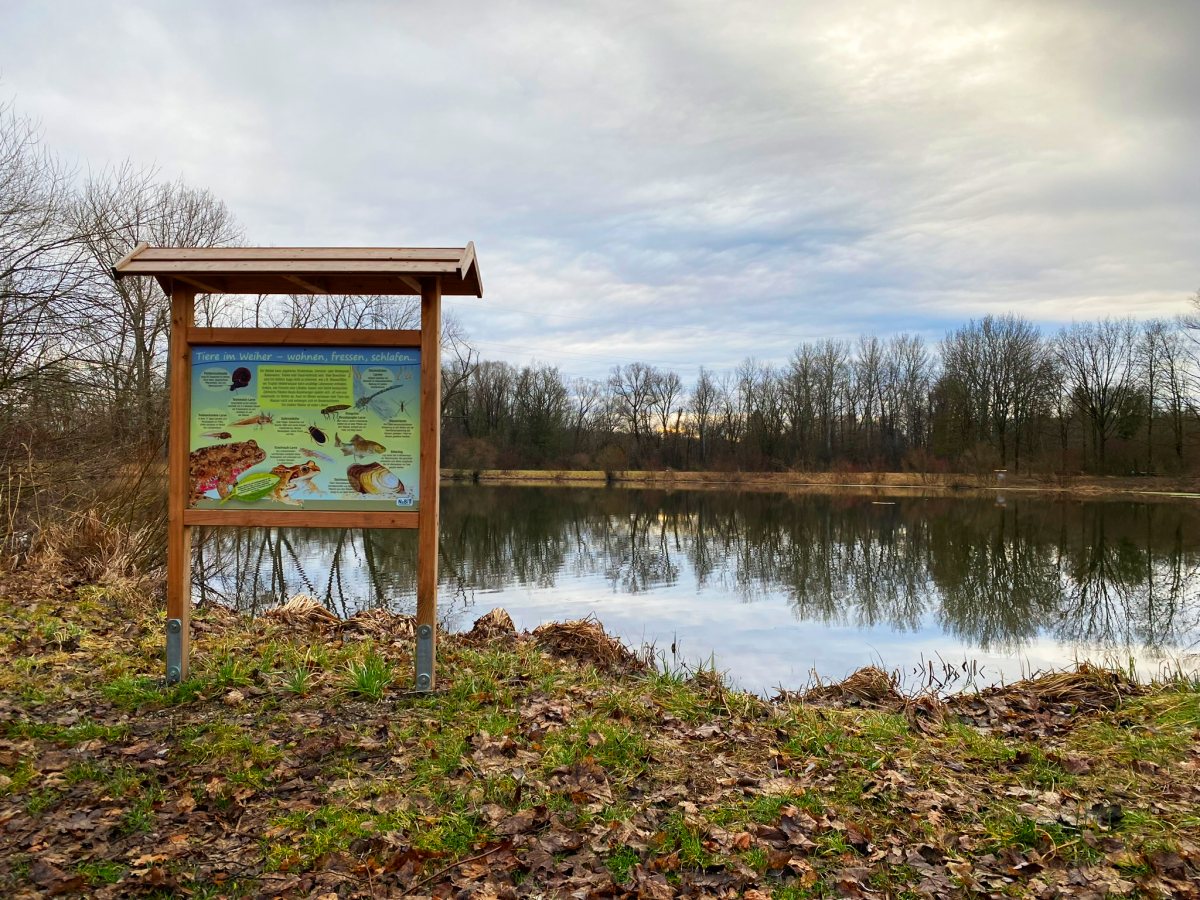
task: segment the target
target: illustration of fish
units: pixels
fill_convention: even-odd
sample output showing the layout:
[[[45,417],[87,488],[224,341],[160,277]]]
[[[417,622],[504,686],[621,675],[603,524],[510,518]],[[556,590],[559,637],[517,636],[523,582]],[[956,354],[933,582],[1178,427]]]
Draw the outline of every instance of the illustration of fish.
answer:
[[[321,411],[322,415],[327,418],[333,414],[350,408],[350,406],[346,404],[339,404],[325,407]]]
[[[386,447],[374,441],[364,438],[359,434],[354,434],[348,443],[341,442],[340,435],[335,433],[335,445],[341,449],[344,455],[354,455],[356,459],[365,455],[386,453]]]
[[[303,447],[299,449],[302,454],[308,457],[332,463],[335,462],[333,458],[319,451],[314,450]]]
[[[224,431],[219,432],[214,432],[204,433],[202,437],[219,440],[226,440],[232,437],[231,433]]]
[[[273,418],[270,413],[261,412],[258,415],[245,419],[236,422],[230,423],[230,427],[249,426],[257,426],[261,427],[264,424],[269,424],[273,423]]]
[[[251,373],[249,369],[244,367],[239,367],[232,372],[230,391],[235,391],[240,388],[243,388],[249,385],[251,378]]]

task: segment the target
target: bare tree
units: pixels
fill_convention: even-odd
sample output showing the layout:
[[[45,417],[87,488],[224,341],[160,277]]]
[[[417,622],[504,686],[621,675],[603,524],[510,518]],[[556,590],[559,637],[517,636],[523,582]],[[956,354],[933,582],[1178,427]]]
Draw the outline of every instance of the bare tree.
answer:
[[[609,388],[617,417],[633,437],[636,447],[640,450],[643,439],[649,431],[649,417],[657,372],[653,367],[638,363],[632,363],[626,366],[614,366],[609,379]]]
[[[711,439],[711,425],[716,411],[717,401],[717,387],[707,370],[701,365],[690,401],[689,408],[696,429],[699,446],[701,463],[706,463],[708,459],[709,446]]]
[[[931,377],[931,365],[924,341],[920,336],[903,333],[888,340],[885,366],[888,401],[891,408],[889,418],[895,437],[897,453],[909,446],[923,445],[926,439],[927,415]]]
[[[656,372],[651,384],[650,405],[657,419],[656,429],[660,444],[666,447],[671,433],[671,417],[678,414],[678,405],[681,401],[683,393],[682,383],[678,374],[672,371]]]
[[[70,226],[71,174],[42,145],[40,131],[34,122],[15,113],[11,106],[0,105],[0,393],[6,413],[14,413],[16,405],[11,391],[21,383],[37,378],[59,365],[73,345],[85,306],[78,289],[82,279],[79,241]]]
[[[822,430],[824,456],[827,463],[832,461],[834,452],[833,436],[838,414],[837,398],[847,380],[847,368],[849,357],[849,347],[847,342],[827,339],[818,348],[814,362],[814,392],[818,416]]]
[[[871,459],[875,451],[875,431],[880,422],[882,411],[882,388],[884,357],[882,344],[875,335],[865,334],[859,337],[857,352],[851,368],[855,389],[854,394],[857,404],[859,421],[865,433],[865,442],[863,446],[864,459]]]
[[[1147,406],[1146,425],[1146,469],[1149,473],[1154,471],[1153,452],[1153,432],[1156,408],[1162,388],[1165,348],[1164,346],[1172,329],[1169,323],[1159,318],[1142,323],[1140,338],[1136,350],[1137,376],[1146,397]]]
[[[718,381],[716,398],[721,434],[731,452],[735,451],[737,446],[743,435],[743,422],[737,397],[738,389],[731,372],[726,371]]]
[[[791,442],[791,454],[793,459],[802,458],[807,462],[811,462],[816,418],[813,391],[815,352],[813,345],[806,343],[796,348],[789,361],[788,369],[783,375],[783,393]]]
[[[1072,399],[1091,424],[1099,471],[1102,475],[1106,470],[1106,444],[1118,425],[1120,414],[1135,386],[1133,375],[1137,330],[1133,320],[1108,318],[1097,322],[1075,323],[1061,331],[1056,341],[1057,355],[1063,370],[1066,387]]]
[[[596,433],[604,430],[601,421],[604,411],[606,399],[603,384],[595,380],[578,377],[571,382],[570,389],[572,444],[572,452],[582,452],[585,440],[589,433]]]
[[[477,349],[470,343],[464,326],[453,313],[445,312],[442,317],[441,330],[441,350],[442,360],[441,383],[443,408],[453,403],[460,392],[465,391],[467,383],[480,364],[480,357]],[[396,328],[400,329],[419,324],[419,302],[415,307],[391,306],[391,318],[379,327]]]
[[[535,364],[523,368],[518,376],[514,392],[513,412],[515,429],[514,438],[535,463],[541,464],[556,455],[563,432],[568,420],[570,405],[568,389],[558,369],[552,366]]]
[[[109,393],[115,415],[113,422],[141,433],[161,426],[158,411],[164,382],[166,347],[170,316],[169,299],[154,279],[111,279],[110,267],[140,241],[156,246],[216,246],[242,243],[243,233],[226,206],[207,191],[188,188],[182,181],[158,182],[156,171],[125,164],[88,180],[73,209],[73,224],[88,256],[88,292],[93,304],[87,328],[92,343],[87,357],[100,385]],[[212,301],[206,301],[205,314],[211,319],[219,314]]]
[[[1159,349],[1161,389],[1172,435],[1176,466],[1183,463],[1186,413],[1192,403],[1192,380],[1190,376],[1189,359],[1183,333],[1183,321],[1176,319],[1162,337]]]

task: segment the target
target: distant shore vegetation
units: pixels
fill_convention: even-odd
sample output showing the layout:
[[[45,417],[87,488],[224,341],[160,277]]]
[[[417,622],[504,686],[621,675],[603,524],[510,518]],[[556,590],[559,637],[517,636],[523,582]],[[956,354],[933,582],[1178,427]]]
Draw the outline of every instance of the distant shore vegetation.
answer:
[[[784,364],[747,359],[734,369],[716,373],[703,367],[690,385],[674,371],[638,363],[613,367],[607,380],[569,379],[553,366],[459,359],[445,379],[443,452],[446,465],[468,471],[544,468],[616,471],[661,469],[769,472],[882,472],[990,474],[1181,475],[1193,471],[1200,423],[1200,353],[1195,322],[1183,316],[1172,320],[1108,319],[1078,322],[1050,334],[1015,313],[970,320],[933,344],[914,334],[802,343]]]

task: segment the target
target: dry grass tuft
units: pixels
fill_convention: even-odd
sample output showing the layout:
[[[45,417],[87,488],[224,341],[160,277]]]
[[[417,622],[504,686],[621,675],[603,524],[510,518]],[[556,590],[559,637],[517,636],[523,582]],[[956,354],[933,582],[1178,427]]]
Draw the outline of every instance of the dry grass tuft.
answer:
[[[341,625],[341,620],[318,600],[307,594],[301,593],[295,595],[283,604],[265,613],[264,617],[273,621],[295,627],[318,629]]]
[[[166,481],[160,446],[152,441],[141,447],[97,448],[74,459],[30,457],[26,460],[7,458],[0,466],[0,566],[12,571],[28,565],[56,565],[94,584],[119,582],[153,570],[166,563]]]
[[[475,621],[472,630],[461,636],[461,640],[469,644],[482,644],[500,640],[505,640],[516,635],[514,623],[508,613],[502,608],[497,608],[489,612]]]
[[[382,639],[396,640],[415,637],[416,627],[415,617],[394,613],[386,609],[376,609],[359,611],[340,624],[342,632],[354,632]]]
[[[159,540],[158,529],[150,525],[137,526],[107,517],[95,507],[80,514],[71,514],[63,520],[52,523],[39,535],[35,546],[39,554],[70,567],[88,582],[100,584],[112,583],[140,576],[143,570],[147,548]]]
[[[800,693],[797,698],[805,702],[847,702],[871,706],[886,706],[890,708],[903,706],[905,699],[897,688],[897,682],[895,678],[877,667],[872,666],[859,669],[843,681],[817,685]]]
[[[534,629],[533,638],[543,647],[556,657],[573,659],[590,663],[601,669],[611,669],[615,667],[630,670],[643,670],[647,665],[627,648],[623,643],[607,634],[598,620],[590,616],[586,619],[562,623],[549,623]]]
[[[1103,669],[1085,662],[1073,670],[1037,675],[1013,684],[983,691],[980,695],[984,697],[1009,694],[1026,694],[1035,697],[1044,703],[1058,703],[1073,704],[1081,709],[1094,710],[1116,708],[1125,697],[1140,696],[1146,693],[1146,688],[1132,681],[1120,671]]]

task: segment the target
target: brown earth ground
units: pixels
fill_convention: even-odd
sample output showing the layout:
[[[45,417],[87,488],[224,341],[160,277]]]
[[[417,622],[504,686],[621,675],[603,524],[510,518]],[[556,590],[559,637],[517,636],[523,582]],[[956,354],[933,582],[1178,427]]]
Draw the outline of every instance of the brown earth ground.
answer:
[[[1006,475],[1002,482],[994,475],[932,474],[880,472],[859,473],[801,472],[773,473],[737,472],[625,471],[608,474],[602,471],[566,470],[485,470],[478,472],[443,468],[442,478],[454,480],[476,480],[488,483],[599,485],[610,483],[621,486],[667,489],[725,489],[767,491],[797,491],[809,489],[867,488],[885,491],[940,493],[953,492],[1030,492],[1087,496],[1137,494],[1147,497],[1200,498],[1200,477],[1124,477]]]
[[[1135,684],[1121,674],[1083,667],[976,694],[907,697],[878,669],[769,700],[731,689],[711,672],[664,671],[608,637],[594,620],[548,626],[519,635],[501,610],[482,618],[471,633],[442,638],[436,695],[411,694],[413,622],[378,610],[341,621],[307,597],[254,620],[214,604],[196,611],[191,678],[169,689],[160,683],[165,625],[150,582],[83,583],[58,565],[23,571],[0,582],[0,898],[190,898],[440,898],[444,900],[611,900],[865,898],[1200,897],[1200,681],[1180,676],[1169,683]]]

